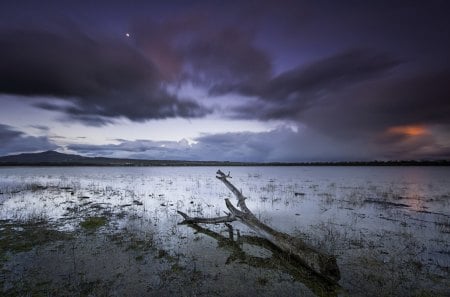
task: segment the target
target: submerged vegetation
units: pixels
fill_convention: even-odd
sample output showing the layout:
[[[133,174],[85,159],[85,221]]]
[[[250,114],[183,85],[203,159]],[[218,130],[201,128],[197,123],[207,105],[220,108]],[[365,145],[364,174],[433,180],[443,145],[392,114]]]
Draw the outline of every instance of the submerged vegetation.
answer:
[[[10,168],[0,172],[0,288],[2,296],[108,296],[113,294],[139,296],[158,295],[194,296],[279,295],[326,296],[445,296],[450,286],[450,185],[446,168],[384,168],[368,171],[358,168],[336,169],[308,168],[265,168],[259,167],[233,168],[233,182],[247,198],[246,203],[260,221],[277,228],[337,257],[341,278],[337,287],[326,285],[298,263],[294,263],[275,247],[238,222],[222,225],[179,225],[181,218],[176,211],[181,210],[193,217],[223,217],[223,199],[231,197],[229,191],[214,179],[215,168],[81,168],[38,168],[30,169]]]
[[[80,226],[85,229],[92,230],[98,229],[100,227],[106,225],[107,221],[108,220],[104,217],[89,217],[80,223]]]
[[[34,247],[47,244],[55,241],[71,239],[72,235],[68,233],[52,229],[48,222],[44,221],[14,222],[4,220],[0,222],[0,228],[2,232],[0,239],[0,257],[4,260],[9,258],[8,253],[18,253],[32,250]]]

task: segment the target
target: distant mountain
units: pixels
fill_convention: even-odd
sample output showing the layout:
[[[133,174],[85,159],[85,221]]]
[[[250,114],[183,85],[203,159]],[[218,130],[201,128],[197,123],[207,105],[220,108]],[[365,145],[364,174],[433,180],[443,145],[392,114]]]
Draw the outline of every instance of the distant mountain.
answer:
[[[0,157],[0,163],[28,163],[32,164],[39,163],[55,163],[76,162],[81,162],[90,160],[91,158],[81,156],[72,154],[67,154],[61,153],[54,151],[44,151],[46,152],[34,153],[26,153],[15,155]]]
[[[47,151],[38,153],[26,153],[0,157],[0,166],[450,166],[450,160],[420,161],[411,160],[405,161],[374,161],[352,162],[313,162],[293,163],[275,162],[267,163],[245,162],[211,161],[195,161],[173,160],[154,160],[126,159],[99,157],[88,157],[72,154],[66,154],[53,151]]]
[[[152,160],[130,159],[109,158],[103,157],[88,157],[72,154],[66,154],[53,151],[44,151],[46,152],[34,153],[25,153],[14,155],[0,157],[0,166],[203,166],[226,165],[249,165],[257,163],[228,162],[204,161],[163,160]]]

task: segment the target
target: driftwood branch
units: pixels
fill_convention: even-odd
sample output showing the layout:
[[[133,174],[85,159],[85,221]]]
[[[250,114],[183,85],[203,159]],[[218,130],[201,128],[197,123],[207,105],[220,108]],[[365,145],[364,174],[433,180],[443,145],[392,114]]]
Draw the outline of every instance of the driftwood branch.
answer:
[[[180,211],[176,212],[181,215],[184,219],[185,220],[179,224],[199,223],[210,224],[227,223],[232,222],[236,220],[236,218],[234,215],[230,214],[226,216],[210,218],[195,217],[191,217],[187,215],[187,214]]]
[[[213,218],[204,218],[190,217],[186,214],[182,212],[178,212],[184,219],[183,223],[195,224],[199,223],[212,224],[232,222],[238,220],[253,230],[259,235],[267,240],[277,248],[295,258],[300,263],[325,279],[336,283],[340,278],[340,272],[334,256],[328,255],[318,250],[299,239],[275,230],[257,219],[247,206],[245,200],[247,199],[227,178],[231,178],[230,174],[227,175],[218,169],[216,178],[222,181],[225,185],[236,197],[238,209],[231,203],[229,199],[225,199],[226,206],[230,212],[228,216]]]

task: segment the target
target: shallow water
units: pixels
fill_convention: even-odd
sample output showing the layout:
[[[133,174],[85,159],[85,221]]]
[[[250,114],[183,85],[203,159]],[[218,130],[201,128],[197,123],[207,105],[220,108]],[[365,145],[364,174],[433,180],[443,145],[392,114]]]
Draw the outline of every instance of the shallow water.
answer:
[[[221,296],[258,295],[273,296],[281,294],[311,296],[317,295],[384,296],[397,295],[420,296],[446,295],[450,290],[450,168],[442,167],[243,167],[221,168],[224,172],[231,171],[231,181],[247,198],[247,205],[260,220],[278,230],[299,237],[313,246],[336,256],[341,273],[338,290],[322,290],[318,280],[310,280],[306,273],[293,271],[288,263],[277,263],[272,251],[253,245],[228,241],[229,229],[223,225],[204,226],[205,230],[177,224],[183,220],[175,211],[180,210],[192,216],[211,217],[223,215],[226,210],[224,198],[234,201],[231,192],[215,177],[216,167],[6,167],[0,169],[0,217],[3,231],[16,227],[12,236],[17,236],[33,222],[46,222],[44,227],[74,235],[70,239],[44,242],[27,251],[4,250],[1,282],[4,294],[13,294],[20,283],[24,289],[18,293],[35,292],[54,294],[135,295],[152,295]],[[95,230],[84,230],[79,224],[92,216],[107,217],[107,224]],[[238,222],[233,222],[233,234],[257,235]]]

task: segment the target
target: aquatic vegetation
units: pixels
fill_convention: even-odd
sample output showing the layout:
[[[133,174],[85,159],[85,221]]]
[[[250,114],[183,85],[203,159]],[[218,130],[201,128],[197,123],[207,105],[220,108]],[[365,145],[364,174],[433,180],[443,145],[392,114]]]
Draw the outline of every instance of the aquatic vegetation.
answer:
[[[106,225],[107,221],[108,220],[104,217],[89,217],[80,223],[80,226],[85,229],[92,230],[98,229],[100,227]]]

